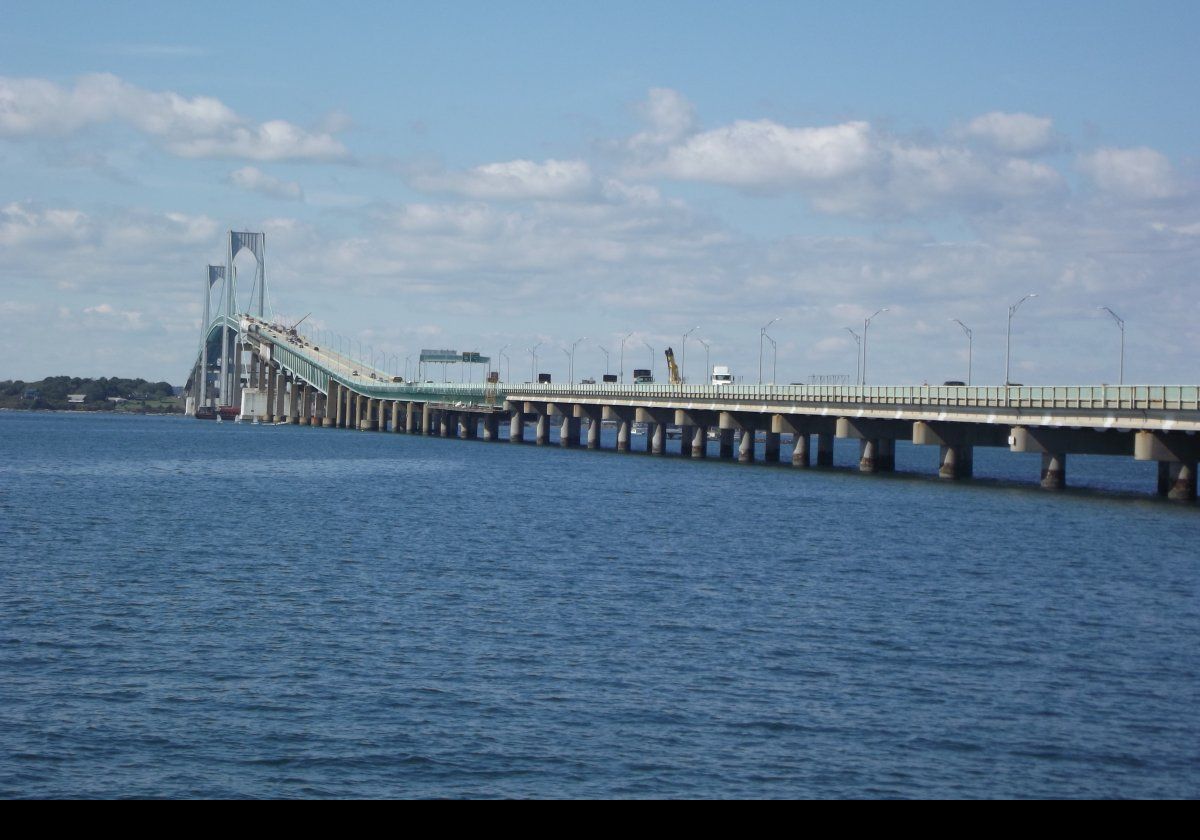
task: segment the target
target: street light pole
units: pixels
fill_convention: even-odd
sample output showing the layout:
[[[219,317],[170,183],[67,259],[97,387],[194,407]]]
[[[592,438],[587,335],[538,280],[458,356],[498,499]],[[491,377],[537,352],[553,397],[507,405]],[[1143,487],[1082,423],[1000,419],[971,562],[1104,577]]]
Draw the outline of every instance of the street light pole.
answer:
[[[709,342],[701,338],[696,339],[705,347],[706,355],[705,375],[708,379],[707,383],[703,379],[701,384],[711,384],[711,375],[712,373],[710,365],[710,346]]]
[[[587,339],[585,337],[581,337],[572,344],[569,356],[570,356],[570,361],[569,374],[570,384],[574,385],[573,369],[575,352],[578,344]]]
[[[1124,364],[1125,354],[1125,321],[1121,318],[1107,306],[1102,306],[1098,308],[1107,312],[1114,320],[1117,324],[1120,331],[1120,362],[1119,385],[1123,385]]]
[[[569,379],[572,381],[569,383],[573,385],[573,354],[565,348],[560,348],[568,358],[569,362]]]
[[[506,370],[505,381],[506,383],[511,381],[511,360],[507,353],[505,352],[509,345],[505,345],[498,355],[506,360]],[[497,366],[497,372],[498,370],[498,364]]]
[[[1009,307],[1008,314],[1006,346],[1005,384],[1006,388],[1010,385],[1011,379],[1010,373],[1011,351],[1012,322],[1015,314],[1019,307],[1027,300],[1038,295],[1035,293],[1029,293],[1016,302]]]
[[[886,307],[878,310],[871,316],[864,320],[863,344],[862,361],[861,385],[865,387],[866,383],[867,353],[868,351],[868,330],[871,322],[877,315],[889,311]]]
[[[608,350],[601,346],[597,347],[604,353],[606,360],[606,364],[605,373],[606,377],[609,373],[610,361],[610,355]]]
[[[971,385],[972,375],[973,339],[973,331],[969,328],[960,320],[956,318],[950,319],[960,326],[968,338],[969,345],[968,360],[968,375],[966,383],[969,387]]]
[[[693,332],[698,329],[698,325],[683,334],[681,344],[681,383],[686,383],[686,342],[689,335]]]
[[[531,357],[531,375],[530,384],[536,383],[537,379],[536,374],[537,350],[543,342],[539,342],[532,347],[527,349],[527,351]]]
[[[849,327],[844,328],[852,335],[857,345],[856,358],[856,386],[861,386],[862,343],[861,336]]]
[[[762,364],[763,342],[764,337],[767,337],[766,332],[769,327],[780,320],[779,318],[774,318],[760,329],[760,341],[758,365],[758,384],[762,386]]]
[[[623,368],[624,348],[625,342],[634,334],[631,332],[623,337],[620,343],[619,381],[623,385]]]
[[[650,370],[651,379],[654,379],[655,361],[655,349],[644,340],[643,343],[647,348],[649,352]]]

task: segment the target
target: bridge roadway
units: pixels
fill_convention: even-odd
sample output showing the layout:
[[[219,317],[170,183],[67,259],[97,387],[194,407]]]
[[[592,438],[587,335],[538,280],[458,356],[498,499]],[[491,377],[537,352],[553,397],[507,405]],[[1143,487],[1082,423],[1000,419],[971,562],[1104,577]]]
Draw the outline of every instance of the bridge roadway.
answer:
[[[1065,487],[1068,454],[1120,455],[1159,462],[1157,492],[1172,499],[1195,501],[1200,444],[1200,386],[876,387],[815,386],[595,385],[409,383],[252,318],[242,318],[242,350],[251,354],[240,412],[264,421],[475,439],[501,441],[501,423],[508,423],[507,441],[524,442],[527,422],[533,424],[533,442],[549,444],[551,422],[560,426],[560,445],[599,448],[602,422],[617,426],[617,451],[630,451],[634,424],[646,424],[646,451],[663,454],[668,426],[679,429],[682,454],[697,458],[710,457],[709,439],[716,438],[716,456],[751,463],[757,458],[755,440],[762,435],[764,461],[780,462],[782,435],[793,436],[792,466],[832,466],[834,437],[860,441],[860,471],[894,471],[896,440],[939,448],[938,473],[949,480],[972,475],[974,447],[989,446],[1042,454],[1041,485],[1050,489]]]

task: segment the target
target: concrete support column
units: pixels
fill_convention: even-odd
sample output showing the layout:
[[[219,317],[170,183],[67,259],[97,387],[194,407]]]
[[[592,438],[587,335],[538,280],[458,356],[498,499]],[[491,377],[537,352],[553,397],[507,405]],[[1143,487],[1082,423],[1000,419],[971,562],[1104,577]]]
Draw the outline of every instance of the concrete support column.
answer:
[[[693,458],[700,459],[707,457],[708,441],[708,430],[706,426],[698,425],[694,427],[693,437],[691,443],[691,455]]]
[[[343,415],[343,428],[350,429],[355,429],[357,425],[357,414],[356,410],[358,405],[357,395],[351,389],[346,389],[345,394],[345,403]]]
[[[461,413],[456,416],[456,421],[453,427],[453,433],[460,439],[470,439],[470,429],[471,417],[466,413]]]
[[[956,446],[943,445],[940,447],[939,478],[950,480],[970,478],[973,473],[973,447],[964,445]]]
[[[562,421],[560,428],[560,445],[564,447],[578,447],[580,442],[580,419],[569,415],[564,415]]]
[[[653,426],[653,431],[649,446],[652,454],[659,455],[665,454],[665,440],[666,426],[662,423],[654,423],[647,426],[647,434],[651,436],[651,426]]]
[[[494,414],[485,416],[483,423],[483,439],[490,442],[499,440],[499,417]]]
[[[514,409],[511,414],[510,421],[509,442],[514,443],[524,443],[525,421],[525,416],[522,410],[518,409]]]
[[[421,435],[429,436],[433,434],[431,410],[429,402],[421,403],[420,428]]]
[[[324,418],[322,422],[323,427],[333,427],[337,425],[337,416],[340,409],[339,386],[334,380],[330,379],[327,386],[328,390],[328,394],[324,403]]]
[[[287,421],[285,412],[286,404],[287,374],[280,368],[274,377],[276,385],[276,398],[274,414],[274,422],[278,423]]]
[[[310,384],[304,383],[300,388],[300,401],[298,423],[303,426],[311,425],[312,416],[311,405],[312,390]]]
[[[416,402],[408,401],[405,405],[405,414],[404,429],[406,434],[413,434],[418,430],[419,420],[419,414]]]
[[[1042,487],[1046,489],[1063,489],[1066,485],[1066,453],[1043,452],[1040,482]]]
[[[537,414],[535,433],[535,441],[536,445],[547,445],[549,442],[549,415],[544,412]]]
[[[623,419],[618,421],[618,426],[616,448],[617,452],[628,452],[630,448],[630,437],[631,425],[629,421]]]
[[[722,428],[719,431],[718,458],[725,460],[731,460],[734,456],[734,429]]]
[[[879,471],[879,439],[860,439],[860,455],[859,468],[860,472],[869,473],[873,473]]]
[[[1197,462],[1173,462],[1159,461],[1158,466],[1158,490],[1159,494],[1175,501],[1194,501],[1197,497]]]
[[[820,433],[816,436],[818,441],[816,463],[817,467],[832,467],[834,463],[834,435],[830,433]]]
[[[390,401],[390,430],[393,434],[397,434],[402,431],[401,418],[401,403],[398,401]]]
[[[768,431],[765,434],[764,460],[766,463],[775,464],[779,463],[781,450],[781,436],[778,432]]]
[[[755,459],[754,430],[750,429],[743,429],[739,449],[738,459],[739,463],[753,463]]]
[[[276,390],[277,386],[276,377],[268,370],[266,375],[267,389],[267,395],[263,418],[264,422],[273,423],[275,420],[275,412]]]
[[[794,467],[809,468],[811,460],[810,445],[810,436],[806,434],[795,433],[793,440],[793,448],[791,462]]]
[[[589,425],[587,439],[587,449],[596,449],[600,448],[600,434],[602,426],[601,421],[595,417],[589,419]]]
[[[895,439],[889,438],[880,438],[877,442],[878,447],[877,456],[877,469],[882,472],[895,472],[895,447],[896,443]]]

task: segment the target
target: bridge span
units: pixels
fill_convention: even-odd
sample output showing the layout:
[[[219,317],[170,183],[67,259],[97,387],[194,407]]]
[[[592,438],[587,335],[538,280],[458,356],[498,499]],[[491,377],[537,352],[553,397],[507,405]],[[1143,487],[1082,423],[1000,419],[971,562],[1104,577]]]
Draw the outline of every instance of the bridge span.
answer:
[[[833,466],[833,439],[848,438],[859,441],[859,470],[868,473],[894,471],[897,440],[931,447],[931,466],[946,480],[971,477],[975,447],[998,447],[1041,454],[1040,485],[1050,489],[1065,487],[1069,454],[1117,455],[1158,462],[1157,493],[1173,499],[1195,501],[1200,450],[1200,386],[1050,386],[1016,387],[915,386],[587,385],[492,383],[408,383],[253,316],[241,316],[235,346],[244,359],[239,365],[240,417],[267,422],[548,445],[555,425],[560,446],[600,449],[602,424],[615,426],[617,452],[633,450],[635,424],[645,427],[644,450],[665,455],[667,435],[681,437],[681,453],[692,458],[727,458],[744,463],[785,461],[798,468]],[[784,455],[784,439],[791,440],[791,452]]]

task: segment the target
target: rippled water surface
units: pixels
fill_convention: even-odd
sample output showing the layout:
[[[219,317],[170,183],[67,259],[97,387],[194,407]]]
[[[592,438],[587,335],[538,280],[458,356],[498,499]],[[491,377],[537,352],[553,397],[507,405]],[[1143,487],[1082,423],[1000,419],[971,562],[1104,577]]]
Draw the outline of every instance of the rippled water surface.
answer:
[[[1153,499],[1154,466],[1115,459],[1077,459],[1068,477],[1094,489],[1055,494],[1035,489],[1038,460],[998,451],[976,454],[978,481],[953,485],[931,479],[937,450],[900,446],[900,476],[861,476],[848,469],[817,471],[291,427],[256,427],[170,418],[1,413],[0,426],[0,796],[464,796],[481,797],[1200,796],[1200,510]]]

